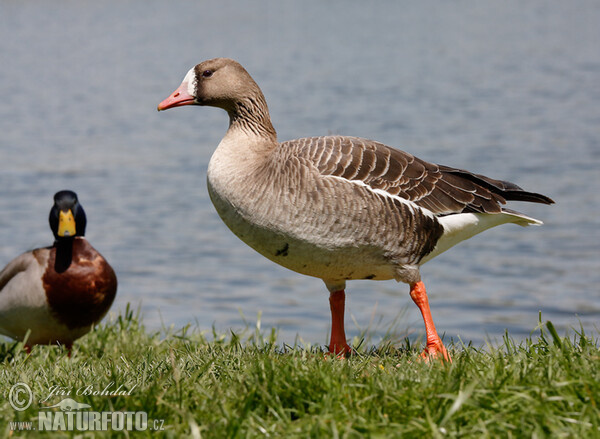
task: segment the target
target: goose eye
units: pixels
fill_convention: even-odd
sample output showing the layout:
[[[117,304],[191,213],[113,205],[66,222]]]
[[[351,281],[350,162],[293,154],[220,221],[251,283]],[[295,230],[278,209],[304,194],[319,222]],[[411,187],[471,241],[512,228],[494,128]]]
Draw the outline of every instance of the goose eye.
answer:
[[[213,73],[213,71],[211,70],[206,70],[202,72],[202,76],[206,78],[211,77]]]

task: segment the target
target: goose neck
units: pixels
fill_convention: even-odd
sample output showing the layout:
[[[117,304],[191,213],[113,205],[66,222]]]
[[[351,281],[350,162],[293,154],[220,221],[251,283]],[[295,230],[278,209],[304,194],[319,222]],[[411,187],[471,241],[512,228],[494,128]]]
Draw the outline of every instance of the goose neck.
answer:
[[[277,139],[277,134],[272,124],[266,102],[262,96],[250,97],[237,101],[233,107],[228,111],[230,119],[229,131],[241,131],[250,136],[257,137],[261,137],[265,139],[276,143]]]

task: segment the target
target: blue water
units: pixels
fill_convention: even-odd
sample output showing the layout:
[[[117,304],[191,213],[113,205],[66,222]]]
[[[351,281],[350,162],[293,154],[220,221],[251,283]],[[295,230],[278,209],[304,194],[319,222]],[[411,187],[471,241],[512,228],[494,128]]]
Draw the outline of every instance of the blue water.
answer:
[[[0,267],[25,250],[52,243],[47,217],[54,192],[67,187],[76,191],[88,214],[88,239],[110,260],[119,278],[119,293],[111,312],[117,313],[129,303],[140,308],[148,328],[181,327],[189,323],[201,330],[237,330],[254,323],[261,312],[262,329],[278,328],[281,342],[326,343],[329,326],[328,296],[322,282],[280,268],[249,249],[221,223],[208,198],[205,181],[207,162],[227,127],[227,114],[215,108],[182,108],[158,114],[155,106],[177,87],[188,69],[202,60],[218,56],[234,57],[248,69],[265,93],[280,140],[335,133],[368,137],[406,150],[425,159],[508,180],[556,199],[556,206],[512,205],[546,223],[543,227],[504,226],[471,239],[422,267],[437,328],[445,337],[480,343],[501,339],[506,328],[517,339],[527,336],[537,324],[539,311],[562,332],[572,327],[596,334],[600,313],[600,4],[589,0],[572,4],[556,0],[489,2],[293,2],[165,2],[148,0],[55,2],[33,1],[0,3]],[[349,338],[367,330],[376,343],[392,325],[399,336],[419,337],[423,329],[419,312],[409,298],[407,286],[393,282],[349,282],[346,320]]]

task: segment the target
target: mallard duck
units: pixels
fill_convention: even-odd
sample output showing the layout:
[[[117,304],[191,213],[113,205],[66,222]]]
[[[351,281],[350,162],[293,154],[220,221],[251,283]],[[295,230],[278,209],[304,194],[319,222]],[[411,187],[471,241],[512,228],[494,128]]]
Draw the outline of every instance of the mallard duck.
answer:
[[[60,344],[66,346],[69,352],[74,341],[89,332],[94,324],[100,321],[108,311],[115,297],[117,288],[117,278],[112,268],[105,259],[85,238],[86,216],[75,192],[65,190],[56,193],[48,220],[56,241],[51,247],[39,248],[27,252],[12,260],[0,273],[0,333],[20,341],[25,340],[27,349],[36,344]]]

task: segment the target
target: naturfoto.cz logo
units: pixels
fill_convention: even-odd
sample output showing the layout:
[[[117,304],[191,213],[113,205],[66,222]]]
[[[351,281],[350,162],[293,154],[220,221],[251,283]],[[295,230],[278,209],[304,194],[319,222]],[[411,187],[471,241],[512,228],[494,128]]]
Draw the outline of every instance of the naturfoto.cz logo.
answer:
[[[146,411],[105,411],[101,412],[90,410],[91,406],[68,397],[51,406],[39,408],[37,421],[14,421],[9,423],[10,431],[36,430],[43,431],[136,431],[155,430],[164,430],[164,420],[149,420]],[[27,383],[16,383],[10,390],[8,397],[10,404],[14,410],[20,412],[28,409],[33,401],[33,392]],[[111,383],[101,391],[95,392],[89,391],[93,386],[87,386],[82,394],[90,394],[106,396],[111,396],[116,394],[106,390],[115,384]],[[62,392],[56,392],[56,385],[50,389],[50,395],[59,393],[63,395],[71,395],[65,388]],[[121,395],[129,395],[131,391],[116,393]],[[47,401],[49,396],[41,401]]]

